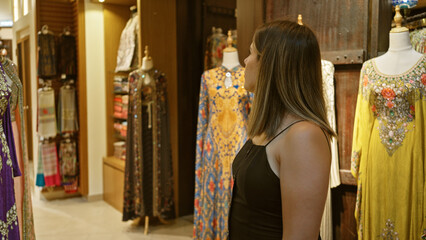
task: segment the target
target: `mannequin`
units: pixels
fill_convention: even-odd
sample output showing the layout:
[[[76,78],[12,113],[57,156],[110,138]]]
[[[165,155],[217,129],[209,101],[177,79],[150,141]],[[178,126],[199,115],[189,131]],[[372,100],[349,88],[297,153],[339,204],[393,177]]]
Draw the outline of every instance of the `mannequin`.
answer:
[[[374,59],[375,63],[379,71],[387,75],[396,75],[401,74],[408,70],[419,61],[419,60],[423,55],[414,50],[411,43],[408,29],[401,26],[399,10],[399,6],[395,7],[397,12],[395,22],[397,23],[397,27],[392,29],[389,35],[389,48],[387,52],[383,55]]]
[[[18,161],[16,156],[15,145],[11,121],[10,102],[10,98],[12,94],[12,88],[11,90],[12,81],[7,76],[4,65],[5,61],[5,58],[1,57],[0,72],[0,118],[1,118],[0,122],[1,126],[0,131],[0,209],[0,238],[3,239],[16,240],[20,239],[20,233],[18,221],[18,211],[14,191],[14,178],[22,175],[21,174]]]
[[[355,215],[358,232],[358,239],[367,240],[376,239],[380,236],[387,239],[426,239],[426,195],[424,186],[426,154],[426,141],[424,120],[426,116],[426,55],[421,55],[413,50],[409,41],[408,29],[401,27],[401,19],[398,6],[396,12],[395,20],[397,27],[390,32],[390,44],[389,51],[382,56],[364,62],[361,70],[359,88],[354,123],[354,128],[352,146],[351,171],[357,182],[357,198],[355,208]]]
[[[173,171],[172,164],[167,99],[167,88],[165,75],[154,68],[153,61],[149,55],[148,46],[146,46],[141,68],[129,74],[129,94],[126,149],[124,194],[123,213],[123,221],[136,220],[133,224],[139,224],[145,219],[145,234],[148,234],[148,226],[149,218],[156,217],[162,222],[175,218],[175,211],[173,195]]]
[[[232,34],[230,29],[228,32],[228,36],[227,41],[228,47],[224,49],[222,66],[223,66],[228,69],[232,69],[240,65],[238,54],[238,52],[236,48],[232,47]]]
[[[228,46],[223,53],[222,65],[206,71],[202,74],[200,88],[197,129],[195,171],[194,218],[194,239],[228,239],[228,227],[229,205],[231,201],[232,189],[232,181],[231,168],[234,157],[247,139],[247,125],[252,96],[244,87],[244,69],[239,62],[237,49],[232,47],[231,31],[228,31]]]

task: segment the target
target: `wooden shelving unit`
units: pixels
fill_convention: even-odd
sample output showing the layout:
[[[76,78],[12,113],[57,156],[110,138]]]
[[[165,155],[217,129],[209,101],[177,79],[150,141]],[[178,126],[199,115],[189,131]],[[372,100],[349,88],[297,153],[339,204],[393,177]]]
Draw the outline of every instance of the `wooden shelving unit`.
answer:
[[[57,0],[45,0],[41,1],[36,1],[36,35],[43,25],[48,25],[50,30],[56,35],[63,32],[64,27],[69,26],[72,34],[76,37],[77,79],[75,84],[77,97],[79,130],[75,133],[78,147],[78,165],[79,169],[78,194],[85,196],[88,194],[88,170],[87,129],[87,112],[86,89],[86,67],[85,30],[84,7],[84,0],[69,1]],[[67,197],[72,197],[76,194],[65,194],[63,188],[50,188],[41,192],[48,199],[53,199]],[[61,84],[55,79],[53,82],[53,88],[59,88]]]
[[[103,182],[104,200],[118,210],[122,211],[123,205],[124,177],[125,161],[114,157],[114,142],[127,140],[122,136],[117,134],[114,128],[114,123],[127,121],[127,118],[114,117],[114,99],[115,95],[126,95],[130,93],[119,91],[114,91],[114,78],[117,74],[125,78],[131,71],[115,73],[116,62],[121,33],[131,16],[130,6],[137,5],[137,0],[127,0],[125,1],[106,1],[103,5],[105,44],[105,66],[106,96],[106,117],[107,147],[107,156],[103,158]],[[140,59],[140,53],[138,53],[138,59]],[[138,42],[140,46],[140,36]],[[139,45],[137,49],[142,49]]]

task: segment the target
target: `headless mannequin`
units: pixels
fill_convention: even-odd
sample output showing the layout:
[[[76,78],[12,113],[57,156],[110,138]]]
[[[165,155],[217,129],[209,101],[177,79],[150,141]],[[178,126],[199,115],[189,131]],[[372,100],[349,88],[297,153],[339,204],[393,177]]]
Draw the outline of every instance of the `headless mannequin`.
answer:
[[[390,41],[388,50],[385,54],[374,59],[376,66],[381,73],[388,75],[396,75],[404,73],[409,70],[421,59],[423,55],[415,51],[412,47],[411,43],[408,29],[404,27],[400,27],[400,19],[398,19],[399,7],[396,8],[395,22],[397,23],[397,27],[393,28],[390,33],[389,36]]]
[[[224,49],[223,56],[222,66],[228,69],[229,70],[241,65],[240,64],[238,54],[238,52],[236,48],[232,47],[232,42],[231,31],[228,31],[228,40],[227,38],[228,47]]]

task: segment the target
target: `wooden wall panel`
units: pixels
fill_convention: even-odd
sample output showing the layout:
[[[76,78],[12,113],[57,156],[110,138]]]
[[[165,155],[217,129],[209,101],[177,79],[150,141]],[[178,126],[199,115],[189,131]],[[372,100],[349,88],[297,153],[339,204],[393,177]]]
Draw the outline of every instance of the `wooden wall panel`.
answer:
[[[367,49],[367,44],[369,4],[369,0],[333,0],[321,1],[315,0],[303,1],[302,5],[300,1],[286,1],[266,0],[266,21],[283,18],[294,21],[297,21],[298,14],[302,14],[303,18],[303,23],[310,27],[316,33],[320,46],[322,52],[331,51],[337,51],[358,50]]]
[[[357,240],[356,223],[354,216],[356,197],[356,186],[351,186],[342,185],[332,190],[333,222],[334,240]]]
[[[237,20],[238,42],[238,50],[240,62],[243,65],[245,59],[249,54],[250,45],[252,41],[252,38],[257,27],[261,26],[264,22],[264,0],[237,0]]]
[[[77,90],[79,117],[79,137],[78,135],[79,143],[79,163],[80,169],[79,191],[83,196],[87,196],[89,191],[88,186],[89,177],[88,174],[88,140],[87,117],[86,77],[86,58],[85,35],[84,1],[85,0],[79,0],[73,3],[73,18],[76,23],[75,30],[77,54],[77,67],[78,73]]]
[[[350,173],[350,163],[352,143],[353,127],[357,98],[359,77],[361,65],[342,65],[340,66],[335,66],[335,77],[336,107],[337,111],[336,112],[338,135],[339,160],[340,168],[340,174],[343,185],[344,184],[356,185],[355,180]]]
[[[181,216],[185,215],[192,214],[194,209],[194,184],[196,134],[198,111],[198,101],[201,75],[203,70],[203,43],[205,42],[202,35],[202,5],[200,1],[196,0],[182,0],[177,2],[177,47],[178,87],[178,118],[179,122],[178,126],[179,130],[179,157],[178,168],[179,174],[177,179],[178,183],[178,194],[179,200],[178,211]]]

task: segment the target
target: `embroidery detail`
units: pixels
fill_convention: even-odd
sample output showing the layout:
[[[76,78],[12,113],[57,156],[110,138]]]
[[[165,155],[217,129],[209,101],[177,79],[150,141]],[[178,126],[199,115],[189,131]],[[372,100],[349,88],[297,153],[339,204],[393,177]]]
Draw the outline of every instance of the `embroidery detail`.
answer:
[[[0,116],[4,116],[8,108],[7,107],[11,90],[12,89],[8,86],[7,81],[4,70],[2,65],[0,71],[1,71],[0,75],[2,79],[0,79]],[[3,127],[3,121],[4,120],[0,119],[0,139],[2,151],[6,157],[6,165],[12,167],[12,162],[10,156],[9,149]],[[0,173],[3,167],[2,159],[0,156]]]
[[[426,229],[424,229],[424,232],[422,236],[421,237],[422,240],[426,240]]]
[[[2,240],[8,240],[9,230],[9,226],[12,231],[15,224],[16,227],[18,225],[17,216],[17,209],[15,203],[11,208],[6,214],[6,220],[4,223],[1,219],[0,222],[0,234],[2,238]]]
[[[392,155],[403,143],[406,133],[414,129],[415,125],[410,123],[415,119],[415,111],[414,104],[416,100],[422,99],[426,100],[426,74],[420,74],[425,71],[424,60],[422,60],[406,73],[401,75],[389,76],[379,74],[375,69],[372,61],[366,62],[364,71],[361,73],[364,74],[361,92],[364,99],[370,101],[372,113],[377,119],[379,123],[378,129],[382,144],[386,147],[388,154]]]
[[[398,234],[394,229],[395,227],[393,222],[389,219],[386,222],[386,226],[382,231],[381,236],[380,234],[381,239],[388,240],[399,240],[399,238]]]
[[[360,156],[360,152],[358,151],[353,151],[352,154],[351,161],[351,165],[352,171],[357,174],[358,174],[359,166]]]

